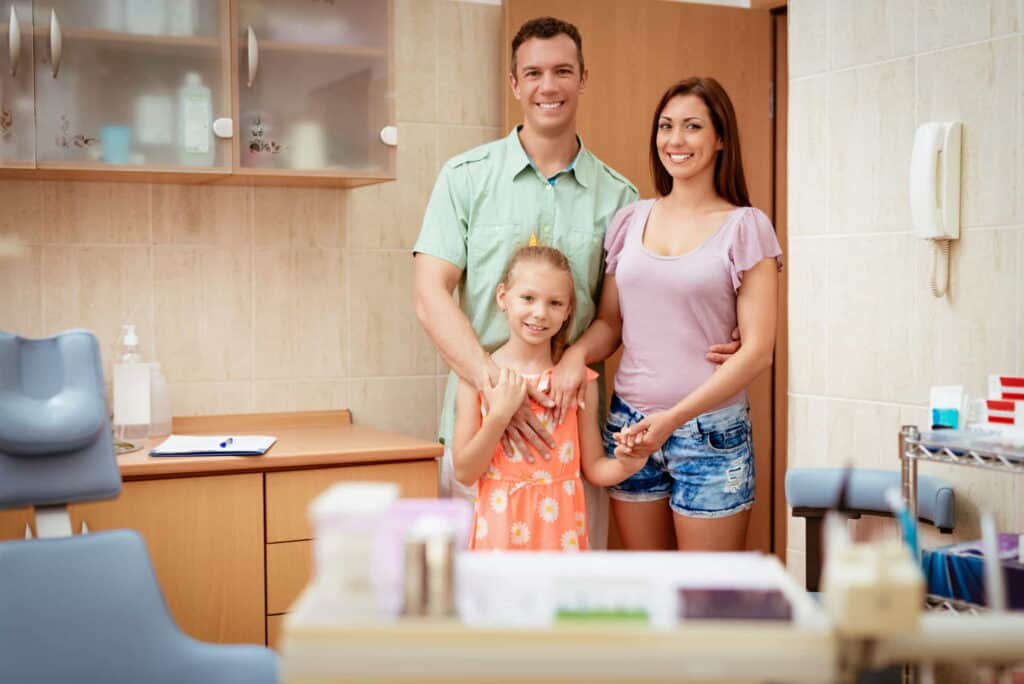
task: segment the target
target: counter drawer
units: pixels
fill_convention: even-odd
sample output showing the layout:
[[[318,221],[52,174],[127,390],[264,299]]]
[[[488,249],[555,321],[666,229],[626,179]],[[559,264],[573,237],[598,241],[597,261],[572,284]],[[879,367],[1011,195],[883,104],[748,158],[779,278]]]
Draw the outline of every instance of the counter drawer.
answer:
[[[287,613],[312,576],[313,562],[313,544],[310,540],[284,543],[268,544],[266,548],[267,568],[267,614]]]
[[[310,502],[331,485],[338,482],[375,481],[393,482],[399,485],[400,496],[432,498],[438,496],[438,467],[435,459],[428,460],[288,471],[266,473],[266,543],[270,543],[311,539],[313,535],[307,512]]]

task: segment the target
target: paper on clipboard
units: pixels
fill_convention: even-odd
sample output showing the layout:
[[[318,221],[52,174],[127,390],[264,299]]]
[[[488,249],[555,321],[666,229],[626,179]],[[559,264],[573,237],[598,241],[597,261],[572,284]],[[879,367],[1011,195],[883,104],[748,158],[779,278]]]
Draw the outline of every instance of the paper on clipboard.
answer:
[[[150,451],[151,456],[167,456],[254,455],[263,455],[276,441],[276,437],[263,435],[222,435],[214,436],[210,435],[196,436],[172,434],[160,444]]]

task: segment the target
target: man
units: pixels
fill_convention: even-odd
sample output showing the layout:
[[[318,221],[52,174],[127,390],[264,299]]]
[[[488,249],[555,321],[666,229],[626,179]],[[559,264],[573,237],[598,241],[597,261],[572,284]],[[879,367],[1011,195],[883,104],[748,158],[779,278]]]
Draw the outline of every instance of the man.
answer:
[[[635,186],[584,148],[576,129],[577,106],[587,81],[580,34],[574,25],[548,16],[527,21],[513,38],[510,86],[523,111],[523,122],[505,138],[474,148],[447,161],[440,173],[426,211],[419,238],[414,248],[416,315],[451,369],[441,417],[440,437],[447,446],[452,438],[456,373],[481,390],[497,380],[498,369],[488,354],[508,339],[507,322],[496,306],[495,291],[512,252],[536,234],[539,243],[555,246],[565,253],[573,269],[577,304],[570,332],[570,342],[577,340],[594,317],[603,270],[603,239],[608,222],[616,210],[638,199]],[[505,435],[529,458],[549,458],[554,441],[525,406]],[[604,490],[588,489],[587,496],[592,548],[603,548],[607,533],[608,507]],[[468,495],[452,478],[450,448],[446,448],[442,469],[442,491]],[[532,390],[533,398],[552,407],[551,398]],[[459,304],[451,296],[458,286]],[[718,351],[735,351],[727,344]]]

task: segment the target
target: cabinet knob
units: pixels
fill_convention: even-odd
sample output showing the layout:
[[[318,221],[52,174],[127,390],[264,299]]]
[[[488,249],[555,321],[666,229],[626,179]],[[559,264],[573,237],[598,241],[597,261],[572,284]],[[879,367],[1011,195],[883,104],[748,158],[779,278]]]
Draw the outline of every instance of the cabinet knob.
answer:
[[[382,128],[379,135],[381,142],[389,146],[397,146],[398,140],[398,131],[396,126],[389,125]]]
[[[221,138],[228,139],[233,137],[233,119],[226,117],[222,117],[214,120],[212,127],[212,129],[216,137]]]
[[[50,22],[50,49],[51,73],[53,78],[57,78],[61,64],[62,54],[62,33],[58,17],[55,10],[51,9]]]

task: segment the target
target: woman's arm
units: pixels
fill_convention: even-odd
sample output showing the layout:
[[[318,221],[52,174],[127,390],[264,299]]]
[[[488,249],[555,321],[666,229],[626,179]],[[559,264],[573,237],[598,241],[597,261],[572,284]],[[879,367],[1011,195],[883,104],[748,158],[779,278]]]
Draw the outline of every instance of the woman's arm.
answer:
[[[618,484],[642,468],[646,462],[646,457],[620,456],[613,458],[606,457],[598,423],[599,419],[598,411],[599,401],[596,382],[588,382],[585,387],[586,395],[585,408],[580,408],[578,416],[579,439],[581,451],[581,465],[584,476],[592,484],[603,487]]]
[[[745,272],[737,299],[737,317],[743,342],[739,350],[702,384],[669,410],[652,415],[619,433],[627,446],[632,446],[634,455],[647,455],[660,447],[672,431],[695,417],[717,406],[749,385],[752,381],[772,364],[776,327],[778,277],[777,261],[773,256],[762,260]]]

